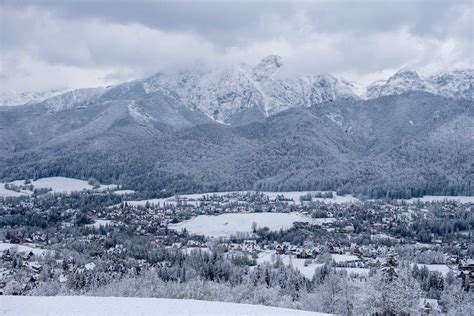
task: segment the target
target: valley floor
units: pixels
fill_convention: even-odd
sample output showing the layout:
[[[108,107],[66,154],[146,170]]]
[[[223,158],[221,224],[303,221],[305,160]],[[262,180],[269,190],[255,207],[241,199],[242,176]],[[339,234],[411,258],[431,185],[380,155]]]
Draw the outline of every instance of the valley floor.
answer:
[[[89,315],[162,315],[172,316],[184,315],[188,316],[201,315],[255,316],[260,315],[316,316],[329,315],[320,313],[256,305],[190,300],[185,300],[150,298],[95,297],[81,296],[54,296],[46,297],[24,296],[0,296],[0,315],[20,315],[24,316],[33,315],[41,316],[46,315],[52,316],[57,315],[72,315],[76,316]]]

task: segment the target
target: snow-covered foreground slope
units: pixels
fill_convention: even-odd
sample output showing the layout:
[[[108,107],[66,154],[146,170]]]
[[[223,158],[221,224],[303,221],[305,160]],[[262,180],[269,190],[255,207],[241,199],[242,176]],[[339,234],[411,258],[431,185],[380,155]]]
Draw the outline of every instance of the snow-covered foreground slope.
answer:
[[[171,315],[175,316],[182,315],[190,316],[195,315],[227,315],[232,316],[269,315],[308,316],[329,315],[319,313],[255,305],[217,302],[190,300],[184,300],[149,298],[92,297],[78,296],[59,296],[49,297],[15,296],[0,296],[0,315],[20,315],[25,316],[30,315],[47,316],[61,315],[65,316],[100,315],[157,315]]]

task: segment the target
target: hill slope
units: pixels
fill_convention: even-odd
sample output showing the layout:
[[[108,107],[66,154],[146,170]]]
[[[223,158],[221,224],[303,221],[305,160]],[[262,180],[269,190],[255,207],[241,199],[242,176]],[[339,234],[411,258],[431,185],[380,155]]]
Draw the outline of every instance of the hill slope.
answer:
[[[158,91],[147,94],[134,84],[109,90],[95,102],[51,112],[47,104],[17,107],[0,108],[0,178],[15,179],[29,177],[66,176],[86,179],[93,176],[102,182],[120,183],[151,196],[180,193],[254,189],[265,190],[338,190],[351,193],[364,193],[370,196],[392,196],[405,197],[422,194],[474,194],[471,184],[474,171],[474,143],[472,127],[474,123],[474,108],[470,100],[446,98],[423,92],[414,92],[368,100],[347,99],[283,111],[257,122],[234,126],[217,123],[201,112],[191,110],[174,95]]]
[[[323,316],[328,314],[257,305],[205,301],[150,298],[99,297],[77,296],[52,296],[46,297],[24,296],[2,296],[0,299],[0,311],[2,315],[34,315],[38,316],[47,315],[140,315],[185,315],[189,316],[194,315],[231,315],[235,316],[252,315],[266,315]]]

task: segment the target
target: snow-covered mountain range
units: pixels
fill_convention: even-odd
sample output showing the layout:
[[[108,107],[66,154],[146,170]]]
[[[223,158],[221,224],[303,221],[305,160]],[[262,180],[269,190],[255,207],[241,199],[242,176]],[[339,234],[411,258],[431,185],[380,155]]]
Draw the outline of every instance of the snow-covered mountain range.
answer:
[[[407,189],[424,194],[472,194],[472,169],[474,153],[474,106],[472,100],[472,71],[455,71],[421,79],[414,71],[400,71],[387,80],[370,86],[367,93],[359,93],[358,85],[330,75],[307,75],[284,79],[278,72],[282,66],[281,58],[271,55],[255,66],[239,65],[225,70],[207,71],[189,71],[174,75],[157,74],[151,77],[104,88],[82,89],[69,91],[34,104],[0,107],[0,179],[12,179],[59,176],[82,178],[94,177],[102,182],[120,183],[138,191],[179,193],[239,190],[342,190],[379,197],[390,196],[411,196]]]
[[[106,88],[96,88],[67,91],[54,91],[39,93],[14,95],[10,93],[3,93],[0,97],[0,105],[44,103],[52,112],[76,106],[86,106],[97,100],[105,101],[110,98],[116,99],[118,93],[122,98],[125,93],[130,100],[157,92],[177,99],[191,110],[202,112],[215,121],[227,124],[237,125],[260,119],[294,107],[306,107],[330,101],[349,99],[370,99],[415,91],[422,91],[453,98],[473,99],[474,69],[455,70],[437,74],[424,78],[420,77],[415,70],[404,69],[399,71],[385,81],[378,81],[360,90],[361,85],[329,74],[311,75],[302,75],[290,78],[280,77],[279,72],[283,65],[281,57],[274,55],[263,58],[256,66],[241,64],[230,68],[208,71],[185,71],[178,74],[168,75],[159,73],[143,80],[137,80]]]
[[[28,104],[32,104],[41,102],[52,97],[60,95],[66,92],[66,90],[46,90],[48,91],[30,92],[16,93],[9,91],[0,91],[0,106],[11,106]]]
[[[436,74],[425,78],[421,78],[416,71],[408,69],[402,69],[385,81],[378,81],[368,86],[366,95],[368,99],[389,95],[400,94],[413,91],[423,91],[447,97],[457,98],[472,99],[473,95],[474,70],[471,69],[457,70]]]

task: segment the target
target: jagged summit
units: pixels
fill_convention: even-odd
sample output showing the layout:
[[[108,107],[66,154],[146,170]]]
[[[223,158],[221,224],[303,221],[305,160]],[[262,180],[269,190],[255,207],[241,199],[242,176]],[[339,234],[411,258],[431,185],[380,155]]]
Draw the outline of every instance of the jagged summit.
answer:
[[[402,68],[389,78],[388,81],[393,80],[395,80],[399,78],[403,78],[413,80],[419,80],[420,78],[418,74],[415,70],[406,68]]]
[[[264,58],[257,64],[253,66],[242,64],[224,69],[206,71],[188,71],[173,75],[164,75],[158,74],[143,80],[144,90],[148,93],[159,91],[177,95],[181,101],[193,110],[201,111],[209,117],[216,121],[228,124],[240,124],[247,123],[252,120],[259,120],[265,117],[293,107],[303,107],[347,97],[357,98],[347,83],[329,74],[317,75],[306,75],[293,78],[279,78],[275,75],[283,66],[282,57],[275,55],[271,55]]]
[[[454,69],[454,70],[432,75],[428,79],[431,84],[437,88],[438,94],[450,97],[457,98],[473,99],[474,95],[474,69]]]
[[[256,65],[253,69],[253,73],[256,79],[259,80],[273,76],[283,65],[281,57],[277,55],[271,55],[262,59],[260,63]]]
[[[467,99],[472,98],[474,77],[474,70],[470,69],[449,71],[433,75],[426,78],[420,77],[416,71],[409,69],[402,69],[394,74],[387,80],[377,81],[367,87],[367,98],[375,98],[388,95],[399,94],[414,91],[422,91],[453,98],[462,98]]]
[[[396,94],[400,94],[412,91],[425,91],[435,93],[435,89],[428,83],[421,79],[416,71],[409,69],[402,69],[390,77],[386,82],[382,83],[378,83],[374,85],[369,86],[367,92],[368,97],[372,98]]]

